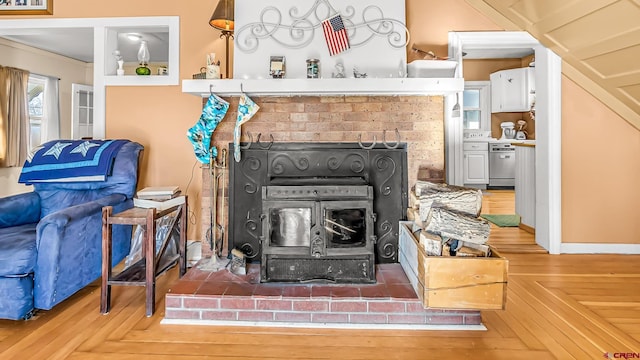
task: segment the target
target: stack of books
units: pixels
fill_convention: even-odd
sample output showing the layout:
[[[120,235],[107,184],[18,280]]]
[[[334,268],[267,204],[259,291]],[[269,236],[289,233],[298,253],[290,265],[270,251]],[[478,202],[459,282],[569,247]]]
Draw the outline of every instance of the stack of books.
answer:
[[[161,187],[146,187],[136,193],[136,197],[133,199],[135,207],[146,208],[155,208],[158,210],[164,210],[185,203],[185,196],[180,195],[181,192],[178,186],[163,186]]]

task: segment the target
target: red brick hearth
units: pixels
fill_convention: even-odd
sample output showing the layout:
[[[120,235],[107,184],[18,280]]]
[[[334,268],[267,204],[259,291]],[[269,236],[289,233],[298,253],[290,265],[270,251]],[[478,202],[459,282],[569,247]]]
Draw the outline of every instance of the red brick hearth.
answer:
[[[228,271],[208,272],[193,268],[169,290],[166,296],[166,307],[164,323],[246,325],[296,326],[323,326],[346,327],[352,326],[377,327],[427,328],[434,326],[452,325],[456,328],[463,324],[465,329],[482,329],[480,311],[424,309],[399,264],[377,264],[377,283],[357,285],[305,284],[259,283],[259,264],[250,264],[247,275],[238,276]]]

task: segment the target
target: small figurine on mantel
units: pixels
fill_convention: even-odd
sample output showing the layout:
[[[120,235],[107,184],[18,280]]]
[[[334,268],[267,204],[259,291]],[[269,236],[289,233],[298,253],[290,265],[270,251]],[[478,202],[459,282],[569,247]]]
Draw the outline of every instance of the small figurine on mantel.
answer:
[[[367,77],[367,73],[363,73],[359,72],[358,68],[354,66],[353,71],[354,77],[357,78],[365,78]]]
[[[345,71],[343,63],[339,62],[335,65],[336,72],[338,73],[333,73],[332,71],[332,77],[335,78],[345,78],[345,74],[344,71]]]

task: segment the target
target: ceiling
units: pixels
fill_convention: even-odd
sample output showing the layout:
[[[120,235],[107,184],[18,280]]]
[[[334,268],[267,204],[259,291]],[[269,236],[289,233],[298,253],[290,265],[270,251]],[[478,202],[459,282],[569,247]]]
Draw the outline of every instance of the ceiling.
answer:
[[[640,44],[640,0],[569,0],[565,1],[537,0],[465,0],[471,5],[507,30],[525,30],[534,36],[544,45],[563,58],[563,73],[595,96],[635,127],[640,129]]]
[[[19,43],[88,63],[94,63],[93,45],[94,41],[93,28],[54,28],[50,29],[33,29],[27,30],[21,29],[14,32],[8,30],[3,32],[0,37]],[[127,39],[127,34],[138,34],[142,40],[146,39],[151,57],[151,62],[168,62],[168,29],[150,29],[146,27],[144,31],[134,28],[118,28],[118,48],[126,62],[137,62],[137,53],[140,42]]]

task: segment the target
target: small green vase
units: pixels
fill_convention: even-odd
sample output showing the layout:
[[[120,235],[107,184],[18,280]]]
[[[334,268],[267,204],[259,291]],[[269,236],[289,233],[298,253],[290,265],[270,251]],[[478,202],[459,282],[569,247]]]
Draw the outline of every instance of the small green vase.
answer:
[[[149,75],[151,74],[151,70],[147,67],[145,66],[141,66],[136,68],[136,74],[139,75]]]

